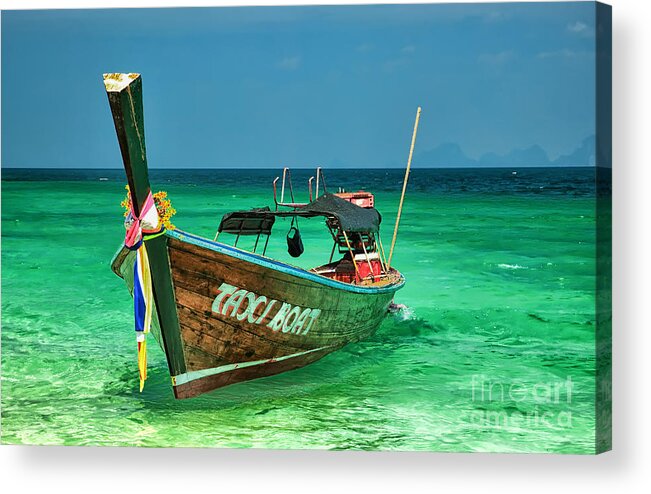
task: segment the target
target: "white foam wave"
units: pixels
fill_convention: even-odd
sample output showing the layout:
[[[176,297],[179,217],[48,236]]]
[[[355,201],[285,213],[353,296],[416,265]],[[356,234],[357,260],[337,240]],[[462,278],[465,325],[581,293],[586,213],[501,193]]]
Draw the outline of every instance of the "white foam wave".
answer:
[[[509,269],[513,270],[522,269],[528,269],[527,267],[516,264],[510,264],[500,263],[502,264],[498,264],[498,267],[502,269]]]
[[[400,305],[396,306],[393,313],[396,318],[400,321],[414,320],[417,319],[414,309],[402,304],[398,304]]]

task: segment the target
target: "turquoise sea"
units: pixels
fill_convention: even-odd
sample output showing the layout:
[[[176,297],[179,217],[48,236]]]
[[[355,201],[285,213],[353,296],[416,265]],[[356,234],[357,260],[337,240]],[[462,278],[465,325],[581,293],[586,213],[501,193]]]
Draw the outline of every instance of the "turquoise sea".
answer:
[[[388,317],[374,337],[348,346],[303,369],[225,388],[191,400],[174,401],[164,355],[151,339],[148,378],[144,391],[139,394],[132,302],[123,282],[110,271],[109,262],[124,238],[120,203],[125,192],[122,170],[2,170],[2,442],[16,444],[354,449],[592,453],[595,449],[595,168],[549,169],[414,169],[411,175],[393,265],[404,273],[408,283],[395,299],[408,309]],[[229,210],[271,205],[274,170],[150,170],[153,191],[166,190],[178,212],[173,221],[178,228],[212,238],[221,216]],[[384,247],[390,243],[400,192],[403,170],[326,170],[327,187],[371,190],[382,216]],[[321,219],[300,221],[306,252],[299,260],[291,260],[283,247],[289,222],[278,221],[267,254],[308,268],[326,262],[332,245]],[[294,170],[294,188],[299,199],[306,199],[308,170]]]

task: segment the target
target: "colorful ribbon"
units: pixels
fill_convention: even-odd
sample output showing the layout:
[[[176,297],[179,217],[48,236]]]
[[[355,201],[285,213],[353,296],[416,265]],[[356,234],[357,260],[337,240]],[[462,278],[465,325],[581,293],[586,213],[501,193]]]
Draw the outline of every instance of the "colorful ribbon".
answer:
[[[145,243],[141,243],[141,245],[136,252],[136,260],[134,264],[134,305],[135,325],[138,353],[138,364],[140,380],[140,391],[142,391],[147,375],[146,340],[146,334],[150,332],[153,304],[151,276],[147,251]]]
[[[140,216],[136,217],[132,207],[125,221],[126,234],[125,241],[126,247],[132,250],[136,250],[136,259],[134,263],[134,277],[133,290],[135,329],[137,338],[139,376],[140,380],[140,391],[142,392],[147,375],[146,334],[150,332],[153,306],[153,296],[150,266],[143,235],[149,233],[159,233],[158,225],[159,219],[152,194],[150,191],[142,207]]]
[[[143,233],[157,233],[160,231],[158,227],[159,221],[158,211],[155,205],[154,199],[150,191],[142,206],[140,215],[136,216],[133,209],[133,201],[130,211],[125,219],[125,227],[127,230],[125,238],[125,243],[126,247],[132,250],[138,249],[143,238]]]

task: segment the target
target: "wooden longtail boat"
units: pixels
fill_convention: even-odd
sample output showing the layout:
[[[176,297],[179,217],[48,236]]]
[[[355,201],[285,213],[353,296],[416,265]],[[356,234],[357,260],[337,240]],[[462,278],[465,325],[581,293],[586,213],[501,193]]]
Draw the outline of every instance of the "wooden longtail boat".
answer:
[[[275,210],[264,208],[227,213],[222,220],[218,232],[236,235],[235,246],[241,235],[269,236],[275,219],[279,217],[323,217],[335,241],[328,264],[307,270],[274,260],[261,254],[177,230],[167,230],[161,235],[143,236],[148,255],[154,306],[151,329],[166,355],[175,398],[188,398],[234,383],[272,375],[301,367],[317,360],[349,343],[363,339],[374,333],[385,317],[396,293],[404,284],[404,277],[397,271],[387,266],[379,240],[380,216],[373,207],[373,197],[370,193],[326,194],[323,175],[317,170],[316,197],[306,204],[284,203],[285,176],[280,202],[274,189]],[[128,181],[134,216],[139,216],[150,193],[145,147],[141,77],[137,74],[104,74],[104,80]],[[123,246],[112,260],[112,270],[123,279],[133,294],[135,251]],[[288,241],[292,249],[302,249],[296,230]],[[331,261],[336,249],[343,257],[338,261]],[[319,180],[325,193],[319,195]]]

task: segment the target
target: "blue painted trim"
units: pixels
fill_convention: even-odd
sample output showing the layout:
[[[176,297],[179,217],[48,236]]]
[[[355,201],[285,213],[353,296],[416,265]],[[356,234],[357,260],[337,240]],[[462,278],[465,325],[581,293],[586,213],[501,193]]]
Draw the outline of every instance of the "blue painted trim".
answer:
[[[300,268],[230,246],[175,229],[166,231],[165,235],[172,238],[217,252],[248,262],[270,269],[288,274],[334,288],[356,293],[369,294],[378,294],[394,292],[401,288],[405,282],[403,276],[399,283],[382,287],[373,287],[353,285],[328,278],[305,270]]]

